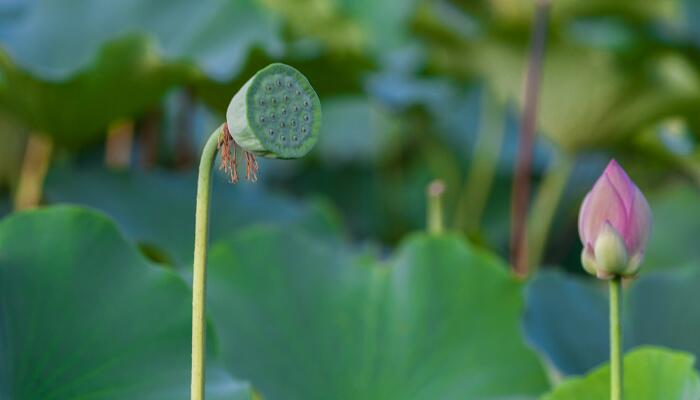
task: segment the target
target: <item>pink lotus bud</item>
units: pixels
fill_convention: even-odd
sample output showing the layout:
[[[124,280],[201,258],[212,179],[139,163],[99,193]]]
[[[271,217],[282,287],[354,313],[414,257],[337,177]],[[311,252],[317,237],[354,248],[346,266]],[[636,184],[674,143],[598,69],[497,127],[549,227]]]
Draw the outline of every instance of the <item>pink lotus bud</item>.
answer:
[[[579,234],[584,247],[582,254],[582,264],[586,271],[603,279],[608,279],[616,275],[630,276],[636,274],[642,261],[651,226],[651,212],[645,197],[615,160],[612,160],[583,201],[579,215]]]

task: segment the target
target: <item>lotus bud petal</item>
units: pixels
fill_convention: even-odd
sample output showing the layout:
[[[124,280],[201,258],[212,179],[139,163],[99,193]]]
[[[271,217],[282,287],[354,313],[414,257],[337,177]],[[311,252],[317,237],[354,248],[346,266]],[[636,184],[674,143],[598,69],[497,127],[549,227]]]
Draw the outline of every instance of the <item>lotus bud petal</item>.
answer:
[[[586,271],[603,279],[611,278],[616,275],[629,276],[636,274],[642,261],[651,226],[651,213],[648,203],[641,192],[615,160],[612,160],[583,201],[579,215],[579,234],[584,247],[582,254],[582,264]]]

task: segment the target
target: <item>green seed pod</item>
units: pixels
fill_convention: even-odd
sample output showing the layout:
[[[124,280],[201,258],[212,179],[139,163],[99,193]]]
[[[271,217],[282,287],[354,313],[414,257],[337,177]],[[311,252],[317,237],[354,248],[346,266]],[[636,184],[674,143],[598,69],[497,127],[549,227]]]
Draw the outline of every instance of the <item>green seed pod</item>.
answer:
[[[265,157],[289,159],[301,157],[308,153],[317,141],[321,123],[321,107],[319,98],[306,78],[297,70],[285,64],[274,63],[259,71],[243,85],[233,98],[228,107],[226,117],[229,131],[235,143],[248,152]]]

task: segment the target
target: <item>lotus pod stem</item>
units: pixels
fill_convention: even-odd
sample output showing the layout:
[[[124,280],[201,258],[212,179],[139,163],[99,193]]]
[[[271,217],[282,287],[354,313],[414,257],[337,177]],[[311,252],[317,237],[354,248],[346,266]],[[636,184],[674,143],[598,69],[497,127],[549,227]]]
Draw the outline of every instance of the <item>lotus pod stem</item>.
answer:
[[[203,150],[199,167],[195,219],[195,233],[193,277],[191,400],[205,400],[206,332],[205,302],[206,294],[206,266],[212,167],[217,151],[221,150],[222,169],[229,173],[233,182],[237,180],[236,162],[237,158],[236,150],[239,146],[245,154],[247,166],[246,176],[253,181],[257,179],[258,166],[255,156],[285,159],[299,158],[307,154],[317,141],[321,122],[321,111],[320,100],[306,78],[297,70],[287,65],[276,63],[261,70],[243,85],[230,102],[224,123],[211,134]]]

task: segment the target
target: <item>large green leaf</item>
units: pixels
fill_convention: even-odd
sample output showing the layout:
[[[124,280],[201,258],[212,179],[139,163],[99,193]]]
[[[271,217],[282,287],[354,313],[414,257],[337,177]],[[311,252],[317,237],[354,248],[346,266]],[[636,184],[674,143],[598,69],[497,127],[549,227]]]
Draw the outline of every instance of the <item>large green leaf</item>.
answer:
[[[606,286],[589,278],[585,280],[569,277],[561,273],[543,272],[530,282],[527,293],[527,309],[525,327],[528,336],[535,346],[542,350],[559,370],[566,374],[581,374],[606,360],[608,356],[608,312]],[[645,274],[625,287],[626,300],[623,315],[624,344],[626,348],[643,345],[657,345],[690,352],[696,356],[700,355],[700,340],[696,334],[700,329],[700,308],[698,300],[700,285],[700,266],[696,263],[687,267]]]
[[[693,368],[694,362],[694,357],[683,353],[673,352],[659,348],[645,347],[636,350],[626,355],[624,362],[624,392],[625,398],[637,400],[695,400],[700,399],[700,379],[697,373]],[[606,365],[581,378],[573,378],[563,383],[541,400],[604,400],[609,399],[610,391],[610,367]]]
[[[159,171],[148,173],[112,172],[101,169],[58,169],[49,174],[44,192],[50,203],[75,203],[95,208],[109,214],[130,237],[148,247],[164,252],[165,260],[186,271],[191,269],[193,251],[196,178],[193,174],[178,175]],[[321,201],[305,203],[272,193],[257,185],[252,185],[247,182],[231,185],[221,179],[214,179],[212,194],[210,236],[215,241],[251,223],[272,223],[290,225],[331,236],[338,235],[338,225],[333,212]]]
[[[166,89],[176,84],[186,83],[199,75],[221,82],[231,81],[243,67],[252,48],[258,47],[273,55],[282,52],[278,23],[264,14],[253,0],[219,1],[160,0],[156,1],[124,0],[115,2],[108,0],[37,0],[0,6],[0,71],[4,72],[5,90],[0,95],[0,106],[8,108],[23,119],[30,128],[55,136],[61,142],[72,143],[88,141],[116,119],[131,117],[158,101]]]
[[[187,285],[174,273],[150,264],[118,233],[113,224],[101,215],[71,207],[59,207],[17,214],[6,218],[0,224],[0,399],[187,399],[189,394],[191,295]],[[249,399],[253,395],[248,387],[235,382],[220,370],[211,369],[208,392],[217,399]]]
[[[481,399],[530,399],[547,389],[547,380],[537,356],[526,347],[520,335],[521,285],[511,276],[503,263],[451,236],[436,238],[417,235],[406,241],[396,255],[384,263],[366,256],[356,257],[340,246],[287,231],[271,229],[259,229],[242,233],[231,240],[215,244],[210,255],[208,299],[225,365],[237,375],[252,380],[266,399]]]
[[[527,308],[524,328],[531,342],[547,356],[556,368],[564,374],[582,374],[605,361],[608,355],[608,309],[604,286],[595,281],[567,277],[563,273],[543,271],[530,281],[527,288]],[[629,340],[623,340],[624,345],[628,344]],[[626,328],[622,333],[628,333]]]

